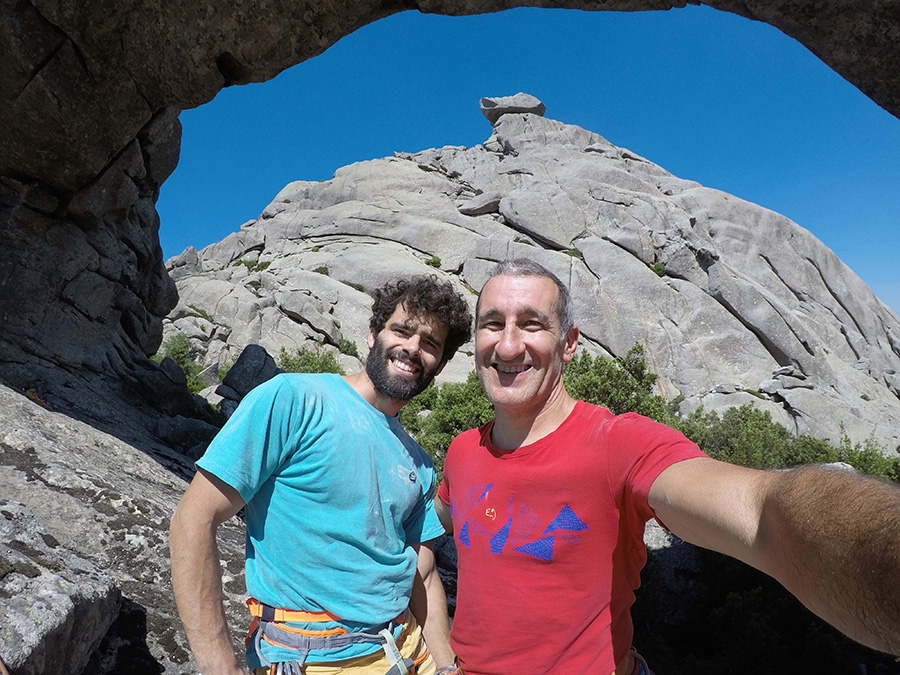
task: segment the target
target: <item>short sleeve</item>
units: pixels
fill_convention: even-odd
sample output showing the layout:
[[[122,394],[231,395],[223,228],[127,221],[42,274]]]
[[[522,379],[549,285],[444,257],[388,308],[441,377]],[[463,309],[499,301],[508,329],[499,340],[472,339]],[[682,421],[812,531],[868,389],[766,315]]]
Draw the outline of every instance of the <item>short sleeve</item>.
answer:
[[[445,472],[437,492],[437,496],[444,504],[449,505],[450,503],[450,487],[449,480]]]
[[[680,432],[650,419],[633,413],[626,413],[615,418],[609,431],[608,440],[608,469],[610,485],[618,501],[623,498],[636,501],[639,506],[649,511],[648,496],[653,483],[664,470],[675,463],[688,459],[706,456],[699,447]]]
[[[444,529],[437,515],[434,505],[434,500],[436,492],[436,475],[432,468],[429,472],[430,480],[430,485],[423,496],[422,500],[410,519],[412,526],[407,528],[409,543],[419,543],[432,540],[444,534]]]
[[[235,412],[213,440],[205,453],[195,465],[214,475],[238,491],[245,503],[249,502],[259,489],[288,457],[292,451],[294,436],[303,426],[298,419],[302,414],[303,405],[297,405],[298,395],[287,376],[279,375],[253,389],[242,401]]]

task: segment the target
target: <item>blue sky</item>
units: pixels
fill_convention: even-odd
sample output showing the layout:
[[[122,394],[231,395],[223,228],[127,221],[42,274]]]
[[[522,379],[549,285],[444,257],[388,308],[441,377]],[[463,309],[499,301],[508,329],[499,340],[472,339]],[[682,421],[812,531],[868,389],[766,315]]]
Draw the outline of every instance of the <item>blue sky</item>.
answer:
[[[259,214],[284,185],[294,180],[324,180],[351,162],[447,145],[474,146],[489,137],[490,127],[477,108],[480,97],[528,92],[545,102],[548,117],[587,128],[683,177],[733,194],[783,214],[814,233],[900,315],[900,124],[795,41],[770,26],[707,8],[694,6],[664,12],[624,13],[526,9],[469,17],[447,17],[405,12],[361,28],[318,57],[291,68],[269,82],[225,89],[210,103],[180,115],[184,130],[179,168],[163,186],[158,204],[162,248],[167,259],[193,244],[197,249],[219,240]]]

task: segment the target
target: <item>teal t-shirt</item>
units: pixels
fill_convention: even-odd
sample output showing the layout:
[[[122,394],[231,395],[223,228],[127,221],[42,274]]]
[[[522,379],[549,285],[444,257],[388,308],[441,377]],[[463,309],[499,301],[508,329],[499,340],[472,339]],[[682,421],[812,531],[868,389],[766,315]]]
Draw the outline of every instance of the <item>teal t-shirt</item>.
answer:
[[[399,424],[370,405],[341,376],[328,374],[294,374],[277,376],[249,393],[196,465],[238,490],[246,505],[246,584],[249,595],[270,606],[313,611],[327,611],[341,618],[350,631],[386,623],[407,608],[418,559],[412,545],[439,537],[444,532],[434,510],[435,472],[430,458]],[[309,661],[337,660],[378,651],[379,645],[361,644],[327,652],[311,652]],[[263,643],[264,657],[273,662],[292,660],[297,654]],[[252,669],[260,665],[250,649],[247,662]],[[312,624],[308,627],[321,630],[330,624]]]

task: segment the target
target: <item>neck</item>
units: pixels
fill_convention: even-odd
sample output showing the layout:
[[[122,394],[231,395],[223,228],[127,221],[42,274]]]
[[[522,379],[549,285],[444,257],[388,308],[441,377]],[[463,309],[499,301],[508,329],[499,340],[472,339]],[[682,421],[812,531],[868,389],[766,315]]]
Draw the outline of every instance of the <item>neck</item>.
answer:
[[[521,407],[495,409],[495,419],[491,434],[491,439],[495,446],[504,450],[514,450],[522,446],[533,443],[550,434],[558,428],[572,412],[577,401],[568,394],[560,381],[559,386],[555,388],[545,402],[533,404],[527,408]]]
[[[343,376],[343,379],[364,399],[376,409],[388,416],[393,417],[397,415],[407,401],[389,397],[376,389],[364,370],[351,375]]]

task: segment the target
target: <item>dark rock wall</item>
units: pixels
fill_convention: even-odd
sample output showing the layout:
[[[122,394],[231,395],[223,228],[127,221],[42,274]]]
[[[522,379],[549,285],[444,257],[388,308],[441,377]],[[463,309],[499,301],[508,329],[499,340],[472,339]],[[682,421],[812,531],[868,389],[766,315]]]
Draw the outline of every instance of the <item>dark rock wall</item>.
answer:
[[[369,22],[406,9],[458,15],[501,10],[519,4],[598,10],[641,10],[683,7],[686,2],[653,0],[511,2],[504,0],[367,1],[350,3],[241,0],[229,3],[138,1],[111,4],[97,0],[0,0],[0,224],[0,380],[20,389],[32,389],[58,408],[72,408],[74,398],[63,391],[103,376],[116,396],[121,382],[158,392],[168,384],[146,359],[160,345],[160,321],[175,304],[177,295],[163,267],[155,205],[159,187],[177,164],[180,134],[176,111],[208,102],[225,86],[269,79],[288,67],[320,53],[343,36]],[[889,112],[900,113],[900,5],[894,2],[855,3],[850,0],[720,1],[704,4],[770,23],[800,41]]]

